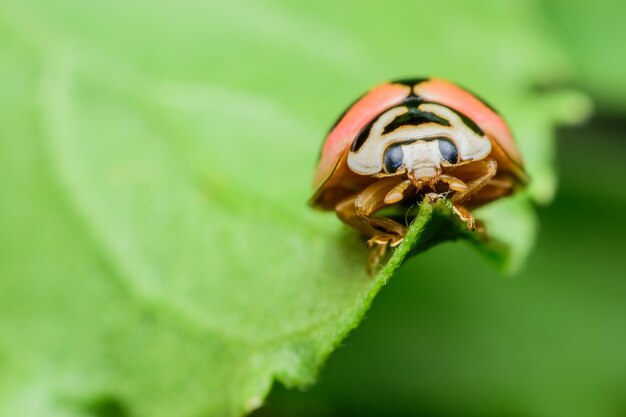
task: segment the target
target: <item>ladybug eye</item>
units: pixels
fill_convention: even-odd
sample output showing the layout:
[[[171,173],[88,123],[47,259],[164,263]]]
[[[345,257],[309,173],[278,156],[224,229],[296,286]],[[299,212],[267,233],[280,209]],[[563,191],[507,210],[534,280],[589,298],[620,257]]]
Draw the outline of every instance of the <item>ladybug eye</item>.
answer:
[[[450,163],[455,164],[458,162],[458,153],[457,149],[454,144],[447,140],[439,140],[439,149],[443,158]]]
[[[404,157],[401,145],[393,145],[388,148],[385,152],[384,157],[384,168],[387,173],[395,173],[399,169],[403,162],[403,157]]]

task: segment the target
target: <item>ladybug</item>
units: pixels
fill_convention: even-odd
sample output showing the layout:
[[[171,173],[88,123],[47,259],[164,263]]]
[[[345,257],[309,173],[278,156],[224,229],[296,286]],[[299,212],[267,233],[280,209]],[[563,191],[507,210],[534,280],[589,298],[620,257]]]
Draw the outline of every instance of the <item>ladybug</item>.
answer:
[[[455,212],[467,225],[467,229],[474,230],[477,225],[470,210],[512,193],[528,182],[522,159],[507,124],[496,110],[468,91],[448,81],[435,78],[422,78],[386,82],[370,90],[347,109],[331,129],[324,142],[314,179],[314,194],[310,201],[312,206],[325,210],[334,210],[342,221],[370,237],[368,244],[395,247],[401,243],[408,229],[401,221],[411,207],[421,201],[427,193],[436,193],[450,198]],[[402,215],[396,217],[377,213],[392,206],[399,209]]]

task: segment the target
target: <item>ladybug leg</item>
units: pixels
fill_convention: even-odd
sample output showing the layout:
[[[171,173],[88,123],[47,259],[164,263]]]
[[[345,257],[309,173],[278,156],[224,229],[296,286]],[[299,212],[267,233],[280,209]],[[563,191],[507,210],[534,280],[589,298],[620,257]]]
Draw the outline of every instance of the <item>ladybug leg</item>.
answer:
[[[458,192],[452,197],[452,202],[461,204],[469,200],[486,186],[490,182],[497,172],[497,162],[492,159],[486,159],[488,160],[478,161],[474,163],[479,166],[482,172],[480,176],[467,182],[467,190]]]
[[[388,205],[394,204],[404,199],[404,194],[408,188],[412,185],[412,180],[408,179],[408,180],[403,181],[398,184],[392,190],[388,192],[384,199],[384,203]]]
[[[496,177],[490,180],[482,190],[473,196],[472,201],[472,205],[475,206],[482,205],[499,198],[513,193],[515,184],[514,179],[505,177],[501,178]]]
[[[358,230],[363,234],[367,236],[372,236],[376,234],[377,230],[369,224],[363,221],[358,215],[356,211],[355,203],[359,195],[358,193],[339,202],[335,207],[336,214],[341,221],[350,226]]]
[[[473,214],[466,208],[462,206],[457,204],[453,204],[453,208],[455,212],[459,217],[462,220],[466,223],[469,230],[475,230],[476,224]]]
[[[397,178],[389,178],[376,181],[361,192],[342,201],[335,207],[338,217],[345,223],[356,228],[372,238],[368,241],[369,246],[380,245],[395,247],[401,243],[407,231],[405,226],[389,218],[373,216],[377,211],[391,203],[385,202],[387,195],[395,196],[399,190],[406,190],[410,184],[405,184]],[[401,201],[394,197],[393,202]]]
[[[497,162],[492,159],[487,159],[482,161],[478,161],[474,164],[481,170],[482,174],[478,177],[467,182],[467,189],[464,191],[459,191],[453,195],[451,199],[455,212],[461,219],[467,223],[467,229],[474,230],[476,226],[473,214],[469,210],[464,207],[464,203],[468,202],[490,182],[497,172]]]
[[[451,190],[459,192],[466,192],[468,189],[468,185],[461,180],[453,176],[446,174],[439,175],[439,180],[447,184]]]
[[[404,190],[411,184],[404,181],[399,184],[397,178],[391,178],[387,181],[381,181],[375,182],[358,195],[355,201],[355,210],[358,217],[377,231],[368,242],[369,246],[378,245],[388,245],[392,247],[398,246],[402,241],[407,232],[407,228],[394,220],[384,217],[373,216],[377,211],[386,206],[391,205],[385,200],[390,201],[387,197],[391,194],[393,196],[400,189]],[[403,198],[394,197],[392,200],[394,204]]]

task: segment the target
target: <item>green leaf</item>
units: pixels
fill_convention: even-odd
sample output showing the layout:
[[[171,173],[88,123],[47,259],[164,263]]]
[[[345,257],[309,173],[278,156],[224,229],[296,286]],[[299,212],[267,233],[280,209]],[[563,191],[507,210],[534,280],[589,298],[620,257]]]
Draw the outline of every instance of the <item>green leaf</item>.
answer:
[[[623,388],[626,384],[626,334],[623,330],[626,313],[623,251],[626,223],[619,220],[626,209],[626,194],[609,182],[596,183],[581,166],[589,167],[589,137],[597,138],[597,151],[606,157],[590,163],[599,178],[626,177],[626,167],[621,161],[626,150],[626,143],[618,141],[624,134],[605,129],[604,123],[591,127],[568,129],[560,138],[570,146],[563,147],[559,172],[562,182],[556,200],[551,206],[538,211],[543,229],[527,265],[515,279],[503,279],[471,249],[460,243],[442,244],[406,263],[377,297],[366,318],[331,357],[321,372],[319,383],[305,392],[276,389],[256,416],[289,416],[312,417],[321,415],[390,416],[516,416],[621,417],[626,404]]]
[[[448,17],[442,21],[425,18],[412,2],[402,2],[381,12],[347,2],[282,4],[251,2],[114,2],[90,3],[53,0],[45,2],[4,2],[0,7],[0,59],[10,65],[0,66],[0,124],[3,128],[0,149],[0,416],[73,416],[82,415],[155,416],[240,415],[260,405],[274,379],[298,387],[313,382],[319,366],[361,318],[377,292],[406,258],[443,240],[468,237],[446,202],[422,205],[406,240],[374,279],[364,272],[368,249],[332,215],[316,213],[306,206],[312,173],[323,133],[344,104],[377,81],[402,75],[434,74],[458,80],[498,104],[513,123],[535,185],[517,199],[500,202],[482,212],[493,239],[479,245],[488,255],[509,266],[521,265],[536,232],[531,200],[549,200],[555,184],[552,168],[552,128],[567,108],[584,108],[584,99],[570,93],[544,97],[530,91],[536,73],[559,70],[558,52],[534,23],[535,14],[524,2],[484,1],[488,14],[458,0],[436,5]],[[376,17],[381,26],[363,25]],[[397,10],[416,10],[398,17]]]

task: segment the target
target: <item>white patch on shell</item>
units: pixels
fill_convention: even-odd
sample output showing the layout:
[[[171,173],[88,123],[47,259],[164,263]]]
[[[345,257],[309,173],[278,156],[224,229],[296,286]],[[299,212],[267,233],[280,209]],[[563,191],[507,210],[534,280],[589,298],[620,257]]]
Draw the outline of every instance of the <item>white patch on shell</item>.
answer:
[[[492,144],[486,136],[478,134],[465,124],[459,115],[447,107],[433,103],[423,103],[418,106],[419,110],[432,113],[449,121],[450,126],[446,126],[435,123],[427,123],[419,125],[406,125],[384,135],[384,128],[397,117],[407,112],[407,108],[401,105],[393,108],[384,113],[373,123],[370,133],[359,150],[355,152],[350,150],[347,161],[348,166],[353,172],[363,175],[372,175],[383,172],[383,160],[386,149],[392,144],[410,141],[416,141],[402,146],[404,154],[403,166],[414,173],[417,178],[433,177],[445,161],[441,155],[438,141],[431,138],[444,137],[451,141],[457,148],[459,163],[482,159],[488,156],[492,148]]]

